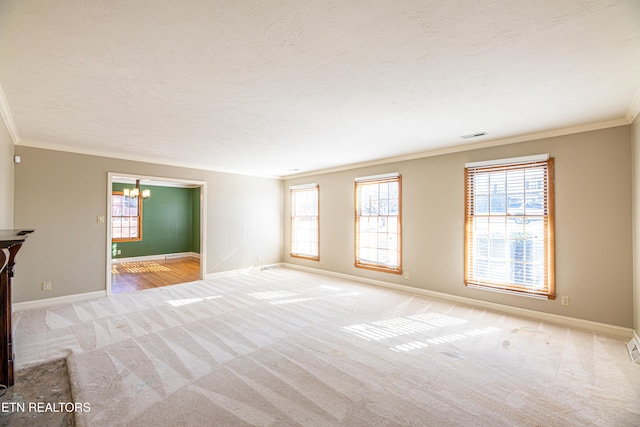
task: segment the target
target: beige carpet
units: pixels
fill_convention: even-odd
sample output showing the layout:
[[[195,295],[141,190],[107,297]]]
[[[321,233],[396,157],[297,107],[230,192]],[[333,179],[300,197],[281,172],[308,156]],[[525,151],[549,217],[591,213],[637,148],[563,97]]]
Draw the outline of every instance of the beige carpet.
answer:
[[[44,309],[16,312],[15,352],[18,365],[27,365],[67,356],[74,402],[90,402],[91,411],[74,414],[80,426],[207,426],[257,425],[264,426],[640,426],[640,365],[632,364],[625,348],[625,340],[497,313],[314,274],[283,268],[222,279],[190,283]]]

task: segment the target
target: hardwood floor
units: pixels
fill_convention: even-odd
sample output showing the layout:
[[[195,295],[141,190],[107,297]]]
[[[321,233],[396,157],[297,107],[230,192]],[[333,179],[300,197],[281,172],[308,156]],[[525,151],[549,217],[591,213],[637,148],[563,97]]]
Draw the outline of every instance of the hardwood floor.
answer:
[[[194,281],[200,279],[200,260],[196,258],[189,257],[185,258],[180,258],[135,262],[112,263],[111,272],[111,290],[112,294],[118,294]]]

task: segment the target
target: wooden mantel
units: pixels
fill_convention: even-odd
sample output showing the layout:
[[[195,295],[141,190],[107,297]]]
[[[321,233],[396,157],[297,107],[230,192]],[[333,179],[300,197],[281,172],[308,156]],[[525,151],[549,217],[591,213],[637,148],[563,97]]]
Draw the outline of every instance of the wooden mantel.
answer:
[[[14,273],[15,258],[22,245],[27,238],[34,230],[0,230],[0,345],[0,384],[10,387],[14,384],[14,380],[12,334],[12,280]]]

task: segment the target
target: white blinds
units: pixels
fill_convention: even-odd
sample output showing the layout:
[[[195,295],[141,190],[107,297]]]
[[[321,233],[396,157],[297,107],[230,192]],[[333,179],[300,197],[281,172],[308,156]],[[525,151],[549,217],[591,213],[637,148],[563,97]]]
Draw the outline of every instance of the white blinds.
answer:
[[[356,266],[400,273],[401,269],[401,176],[397,173],[356,178],[355,189],[355,236]]]
[[[506,159],[517,163],[508,163],[504,161],[487,162],[482,165],[472,164],[465,169],[465,284],[475,285],[548,295],[554,294],[553,263],[553,192],[552,171],[553,159],[544,160],[541,156],[515,159]]]
[[[291,244],[290,255],[315,259],[319,259],[319,187],[316,183],[290,187],[290,194]]]
[[[549,154],[541,154],[537,155],[525,156],[513,158],[497,159],[482,161],[466,163],[465,166],[467,168],[477,168],[500,165],[513,165],[526,163],[539,162],[543,162],[549,160]]]

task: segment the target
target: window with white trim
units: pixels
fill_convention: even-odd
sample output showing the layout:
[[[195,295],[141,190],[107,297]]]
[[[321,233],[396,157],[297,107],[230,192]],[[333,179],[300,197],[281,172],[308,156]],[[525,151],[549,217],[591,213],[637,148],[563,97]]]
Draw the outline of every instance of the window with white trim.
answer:
[[[553,159],[543,155],[468,164],[465,168],[465,249],[464,280],[466,285],[530,295],[555,300],[554,265],[554,196]]]
[[[318,183],[298,186],[290,187],[290,253],[291,257],[296,257],[319,260],[319,188]]]
[[[401,176],[397,173],[356,178],[355,187],[355,267],[402,274],[401,254]]]

